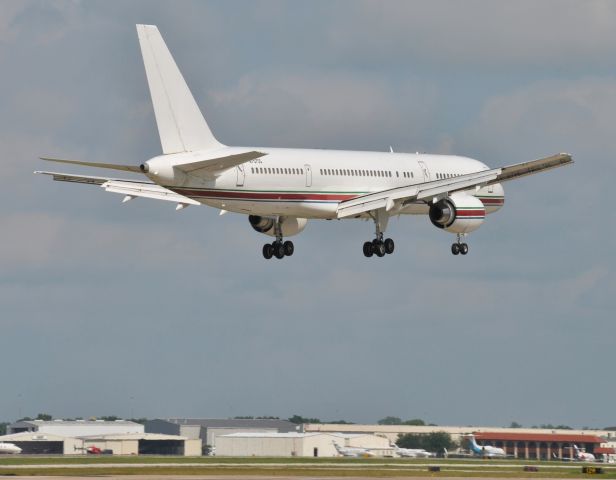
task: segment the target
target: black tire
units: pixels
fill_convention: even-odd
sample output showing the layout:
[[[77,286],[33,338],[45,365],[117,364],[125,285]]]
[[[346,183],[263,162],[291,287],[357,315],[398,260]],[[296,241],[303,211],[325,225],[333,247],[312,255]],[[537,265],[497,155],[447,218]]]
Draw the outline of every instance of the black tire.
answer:
[[[280,242],[275,242],[273,245],[274,255],[277,259],[281,259],[284,258],[285,254],[284,244]]]
[[[372,257],[374,253],[373,245],[372,242],[365,242],[363,245],[363,252],[366,257]]]
[[[391,254],[394,252],[395,246],[394,242],[391,238],[387,238],[384,242],[384,245],[386,254]]]
[[[384,256],[386,252],[384,243],[381,241],[379,241],[376,246],[375,250],[375,254],[379,257],[383,257]]]
[[[262,251],[264,258],[269,260],[270,259],[272,258],[274,251],[274,249],[272,245],[270,244],[264,244],[263,247]]]
[[[294,252],[294,245],[292,241],[285,241],[283,245],[284,249],[284,254],[287,256],[292,256]]]
[[[458,255],[460,252],[460,244],[456,243],[453,243],[451,247],[451,251],[453,255]]]
[[[466,255],[468,253],[469,249],[468,245],[466,243],[462,243],[460,246],[460,252],[462,255]]]

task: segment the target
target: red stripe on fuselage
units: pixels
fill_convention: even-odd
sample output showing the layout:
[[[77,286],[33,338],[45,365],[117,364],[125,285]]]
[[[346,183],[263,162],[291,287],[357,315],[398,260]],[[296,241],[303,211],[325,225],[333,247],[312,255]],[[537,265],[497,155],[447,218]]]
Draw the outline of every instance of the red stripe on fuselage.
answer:
[[[220,198],[250,200],[304,200],[308,201],[313,200],[317,200],[344,201],[358,196],[354,194],[315,193],[300,193],[270,192],[253,192],[231,191],[209,190],[174,189],[179,194],[189,197],[197,197]]]

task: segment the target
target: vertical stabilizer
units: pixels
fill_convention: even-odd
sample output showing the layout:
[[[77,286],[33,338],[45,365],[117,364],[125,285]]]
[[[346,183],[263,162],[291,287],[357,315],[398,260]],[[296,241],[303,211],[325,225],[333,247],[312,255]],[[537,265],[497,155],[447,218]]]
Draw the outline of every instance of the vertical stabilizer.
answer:
[[[183,77],[156,26],[148,25],[137,25],[137,31],[153,105],[163,153],[167,154],[216,148],[222,146],[213,135],[191,93]]]

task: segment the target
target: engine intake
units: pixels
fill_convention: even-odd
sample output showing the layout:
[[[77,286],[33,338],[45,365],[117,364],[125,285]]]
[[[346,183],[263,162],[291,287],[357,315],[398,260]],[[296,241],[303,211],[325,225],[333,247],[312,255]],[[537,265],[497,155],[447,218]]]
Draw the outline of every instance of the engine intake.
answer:
[[[287,237],[295,235],[303,231],[307,223],[307,219],[303,218],[289,217],[281,217],[281,232],[283,237]],[[275,229],[275,219],[268,217],[264,217],[253,215],[249,215],[249,221],[253,229],[258,232],[274,237],[276,236]]]
[[[429,211],[429,217],[433,225],[444,230],[455,233],[468,233],[479,228],[485,219],[485,208],[481,200],[471,195],[463,193],[456,193],[431,205]]]
[[[273,230],[274,226],[274,220],[267,217],[263,217],[252,215],[249,216],[249,221],[251,225],[254,230],[260,233],[265,233],[270,230]]]

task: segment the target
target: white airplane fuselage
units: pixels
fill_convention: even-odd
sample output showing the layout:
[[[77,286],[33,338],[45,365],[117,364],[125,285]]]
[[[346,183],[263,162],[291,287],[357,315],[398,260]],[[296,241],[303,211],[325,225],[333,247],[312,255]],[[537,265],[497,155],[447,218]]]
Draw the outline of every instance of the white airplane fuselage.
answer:
[[[270,148],[253,148],[268,155],[226,171],[214,179],[185,173],[173,168],[174,163],[180,165],[188,161],[200,161],[200,152],[194,152],[160,156],[146,161],[148,170],[146,174],[153,182],[206,205],[228,211],[251,215],[299,217],[310,219],[335,219],[339,202],[372,192],[488,170],[488,166],[476,160],[462,156],[379,152]],[[504,202],[504,191],[500,183],[467,192],[482,201],[488,214],[501,208]],[[394,214],[428,214],[429,206],[424,201],[408,204]],[[243,151],[247,148],[225,147],[220,150],[219,156],[231,155],[238,150]]]
[[[18,454],[22,452],[21,448],[11,443],[8,443],[0,442],[0,454]]]

